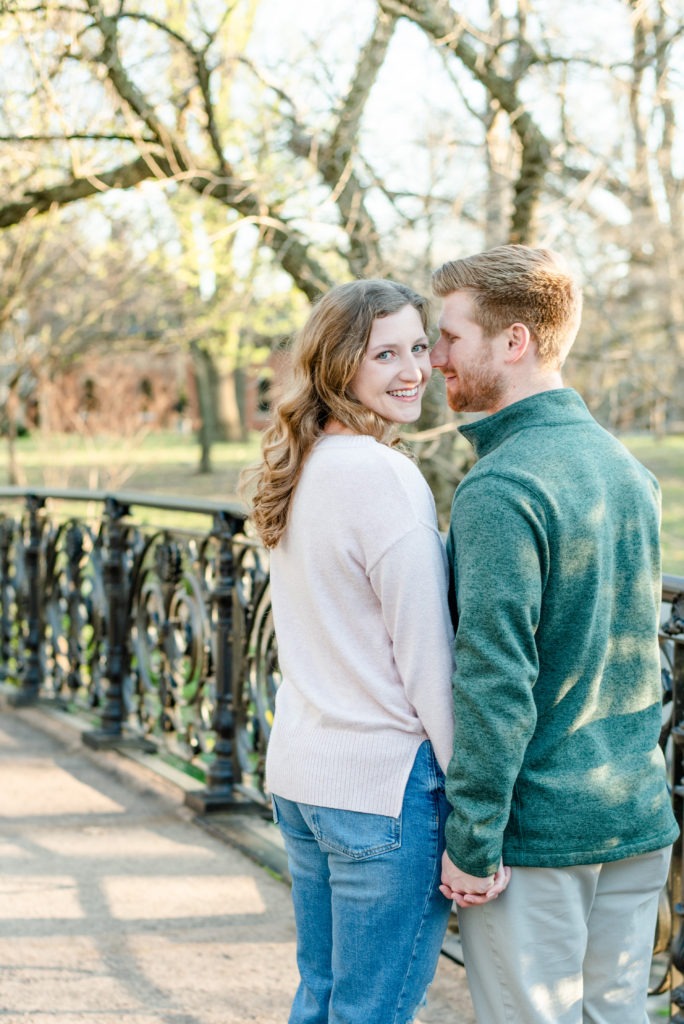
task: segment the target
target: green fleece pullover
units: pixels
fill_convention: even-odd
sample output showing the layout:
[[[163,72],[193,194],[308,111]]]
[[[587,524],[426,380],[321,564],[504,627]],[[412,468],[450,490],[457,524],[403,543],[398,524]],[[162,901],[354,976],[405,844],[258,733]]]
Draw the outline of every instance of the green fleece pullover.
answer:
[[[454,691],[456,734],[446,791],[453,808],[447,823],[447,853],[461,869],[480,877],[494,873],[502,856],[508,865],[558,866],[618,860],[666,846],[677,837],[658,740],[661,724],[660,662],[657,635],[661,589],[659,546],[660,497],[657,481],[616,439],[598,425],[575,390],[559,388],[522,400],[461,429],[480,457],[455,493],[448,540],[452,609],[456,625]]]

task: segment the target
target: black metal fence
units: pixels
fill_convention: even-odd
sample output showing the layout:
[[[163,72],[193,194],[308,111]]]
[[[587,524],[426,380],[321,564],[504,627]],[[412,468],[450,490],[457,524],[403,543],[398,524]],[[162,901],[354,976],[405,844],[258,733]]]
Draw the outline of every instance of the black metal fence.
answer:
[[[271,623],[266,551],[246,535],[244,513],[238,506],[205,501],[153,499],[141,494],[0,489],[0,677],[14,705],[47,699],[90,715],[94,724],[83,740],[93,746],[137,743],[181,762],[206,782],[205,789],[187,798],[205,809],[226,807],[246,798],[264,801],[264,761],[278,679],[275,640]],[[190,527],[155,525],[164,517],[174,522],[193,521]],[[144,524],[151,512],[156,520]]]
[[[90,746],[137,744],[179,762],[203,781],[203,788],[189,792],[186,801],[202,812],[252,802],[266,804],[264,765],[279,675],[269,596],[267,552],[250,536],[242,508],[217,502],[154,498],[136,494],[8,488],[0,488],[0,682],[10,702],[17,705],[47,700],[89,716],[93,726],[83,734]],[[662,743],[667,752],[674,810],[680,825],[684,819],[684,578],[664,575],[661,635],[663,697]],[[682,840],[675,845],[669,892],[663,898],[656,944],[662,966],[653,987],[662,990],[673,983],[670,1020],[684,1024],[684,985],[684,900],[682,894]]]

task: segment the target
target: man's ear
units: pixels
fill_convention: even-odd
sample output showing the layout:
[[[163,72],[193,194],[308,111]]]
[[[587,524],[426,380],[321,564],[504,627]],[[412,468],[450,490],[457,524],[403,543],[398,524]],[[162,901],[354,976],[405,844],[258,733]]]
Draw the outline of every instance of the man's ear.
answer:
[[[520,361],[528,351],[532,343],[531,334],[528,327],[519,322],[515,322],[507,328],[506,351],[504,358],[507,363],[516,363]]]

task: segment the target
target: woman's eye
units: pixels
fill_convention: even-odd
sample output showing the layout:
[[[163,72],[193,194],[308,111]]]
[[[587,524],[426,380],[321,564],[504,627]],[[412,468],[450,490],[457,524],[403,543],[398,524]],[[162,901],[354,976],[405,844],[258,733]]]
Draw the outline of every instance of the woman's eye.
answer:
[[[393,353],[389,350],[386,350],[379,353],[376,358],[382,361],[388,361],[391,357]]]
[[[421,353],[429,351],[429,344],[426,342],[420,342],[413,346],[412,352]]]

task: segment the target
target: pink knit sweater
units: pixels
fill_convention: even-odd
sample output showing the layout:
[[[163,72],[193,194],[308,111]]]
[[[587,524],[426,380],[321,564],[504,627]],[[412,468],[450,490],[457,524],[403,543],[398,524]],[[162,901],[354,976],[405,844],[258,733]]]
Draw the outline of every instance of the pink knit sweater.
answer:
[[[419,745],[428,737],[444,770],[452,754],[452,631],[447,604],[447,568],[430,489],[412,460],[365,435],[326,435],[316,444],[305,465],[293,499],[287,530],[271,557],[272,606],[283,682],[277,694],[275,719],[267,754],[267,784],[270,791],[287,799],[343,809],[399,816],[405,787]]]

